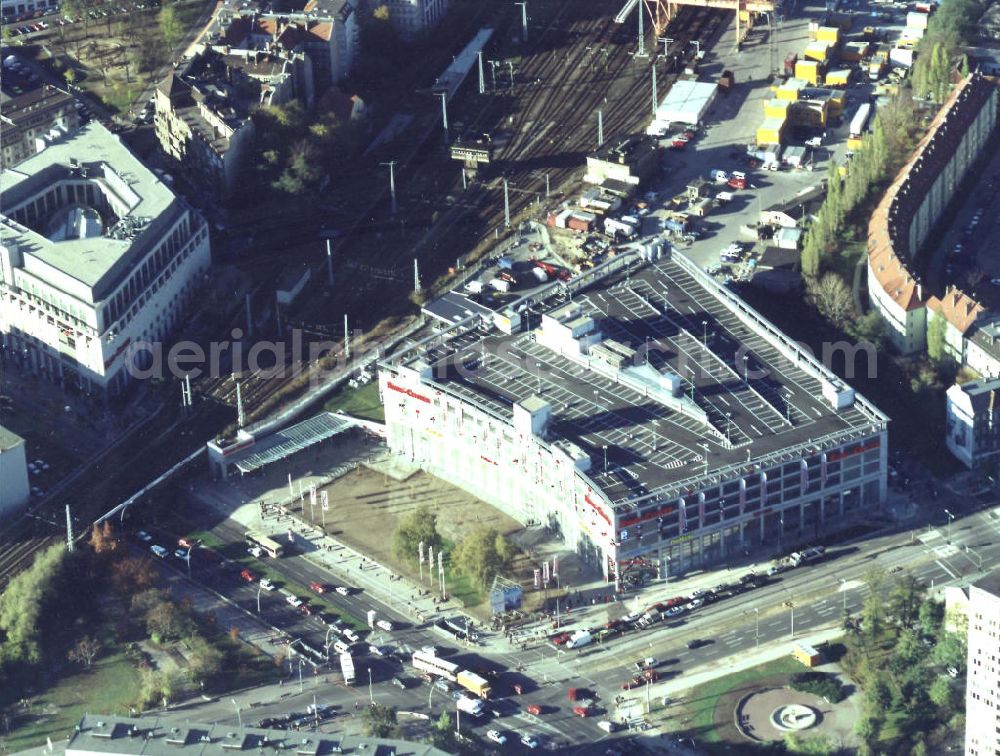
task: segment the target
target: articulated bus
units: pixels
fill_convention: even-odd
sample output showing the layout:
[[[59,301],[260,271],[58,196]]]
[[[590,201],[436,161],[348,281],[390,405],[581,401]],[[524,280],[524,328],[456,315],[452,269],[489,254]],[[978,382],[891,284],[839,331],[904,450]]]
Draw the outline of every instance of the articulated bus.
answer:
[[[248,546],[260,548],[261,551],[272,558],[278,558],[282,556],[283,552],[283,546],[275,540],[262,534],[251,532],[247,532],[245,536],[245,540]]]
[[[412,664],[415,669],[440,677],[452,682],[456,681],[459,672],[461,671],[458,665],[447,661],[436,656],[420,651],[414,651],[412,658]]]

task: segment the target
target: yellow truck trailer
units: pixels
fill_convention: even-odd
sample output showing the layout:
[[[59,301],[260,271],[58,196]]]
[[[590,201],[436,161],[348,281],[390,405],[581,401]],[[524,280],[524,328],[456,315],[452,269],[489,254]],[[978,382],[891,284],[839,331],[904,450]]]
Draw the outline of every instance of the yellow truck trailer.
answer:
[[[852,69],[837,69],[839,70],[828,71],[825,76],[824,81],[826,87],[846,87],[849,85],[852,73]]]
[[[816,41],[809,44],[806,48],[804,54],[805,58],[817,61],[821,63],[825,63],[829,60],[831,52],[831,46],[829,42],[822,42]]]
[[[816,41],[823,42],[827,42],[835,46],[840,40],[840,29],[836,27],[827,26],[823,27],[819,27],[816,33]]]
[[[756,142],[758,146],[769,144],[779,144],[783,143],[783,139],[786,120],[777,118],[767,118],[758,128],[756,134]]]
[[[764,111],[765,119],[775,118],[779,118],[783,119],[787,117],[790,101],[776,98],[773,98],[764,102]]]
[[[823,68],[821,63],[815,60],[801,60],[796,62],[795,67],[795,78],[803,80],[814,86],[822,84]]]

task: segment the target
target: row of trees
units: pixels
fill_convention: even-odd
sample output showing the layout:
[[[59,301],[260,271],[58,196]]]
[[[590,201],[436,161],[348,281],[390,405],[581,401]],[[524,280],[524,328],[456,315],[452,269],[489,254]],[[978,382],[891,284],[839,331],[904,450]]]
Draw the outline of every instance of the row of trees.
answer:
[[[323,112],[314,117],[309,116],[298,99],[279,105],[271,105],[260,108],[253,115],[258,152],[262,159],[254,162],[250,169],[253,186],[266,185],[289,197],[304,196],[315,192],[329,175],[342,172],[363,143],[366,128],[361,124],[339,118],[331,112]]]
[[[876,569],[865,575],[869,593],[863,605],[860,623],[845,617],[847,651],[841,662],[845,669],[863,690],[862,715],[855,730],[862,740],[861,753],[875,753],[886,736],[895,731],[893,752],[926,753],[934,738],[961,725],[961,692],[956,681],[940,672],[941,668],[965,669],[965,632],[959,618],[951,618],[960,628],[954,632],[945,629],[943,605],[927,597],[925,586],[910,574],[903,574],[890,585],[884,571]]]
[[[494,528],[483,525],[475,527],[455,545],[449,557],[449,562],[453,567],[467,576],[479,587],[485,589],[491,585],[494,577],[509,570],[516,555],[515,550],[506,537]],[[403,517],[393,535],[392,548],[396,557],[412,565],[418,561],[422,543],[425,555],[431,547],[439,554],[445,543],[437,528],[437,516],[427,507],[421,507]]]

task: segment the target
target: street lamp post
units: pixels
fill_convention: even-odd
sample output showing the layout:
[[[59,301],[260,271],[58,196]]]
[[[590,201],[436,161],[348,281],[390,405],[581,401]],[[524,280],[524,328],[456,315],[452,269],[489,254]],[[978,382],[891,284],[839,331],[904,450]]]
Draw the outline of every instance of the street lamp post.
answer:
[[[263,587],[259,585],[257,593],[257,609],[258,615],[261,614],[261,609],[260,600],[262,588]]]
[[[603,445],[604,465],[604,471],[605,475],[607,472],[607,465],[608,467],[607,458],[607,449],[608,449],[607,445]]]
[[[242,725],[241,713],[240,708],[235,698],[231,699],[236,711],[238,719],[238,724],[241,729]]]
[[[707,330],[708,320],[702,320],[703,330],[703,346],[707,346]]]
[[[759,615],[760,611],[759,607],[754,607],[755,615],[755,644],[756,648],[759,648]]]
[[[370,704],[374,705],[373,691],[372,684],[372,673],[370,665],[367,669],[368,673],[369,681],[369,692]]]
[[[951,525],[956,516],[947,509],[943,509],[944,513],[948,516],[947,534],[947,538],[950,542],[951,538]]]

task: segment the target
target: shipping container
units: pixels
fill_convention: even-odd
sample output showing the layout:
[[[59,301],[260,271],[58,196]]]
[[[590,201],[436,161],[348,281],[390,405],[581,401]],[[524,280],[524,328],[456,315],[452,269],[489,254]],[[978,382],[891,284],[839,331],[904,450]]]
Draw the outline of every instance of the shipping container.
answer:
[[[817,30],[816,41],[829,43],[834,47],[840,40],[840,29],[836,27],[821,27]]]
[[[871,47],[870,43],[863,41],[851,41],[842,46],[840,53],[840,58],[843,62],[854,63],[858,62],[869,55]]]
[[[816,85],[820,85],[823,68],[821,64],[815,60],[803,60],[797,62],[795,66],[795,74],[796,78],[801,79],[811,84]]]
[[[826,86],[831,87],[846,87],[849,85],[852,73],[852,69],[838,69],[840,70],[830,71],[826,73],[824,81]]]
[[[794,101],[798,100],[800,92],[805,84],[804,80],[792,79],[777,88],[775,92],[777,99],[790,101]]]
[[[906,27],[910,28],[927,30],[929,15],[925,13],[917,12],[908,12],[906,18]]]
[[[805,58],[824,63],[828,61],[831,53],[831,45],[827,42],[818,42],[811,42],[806,48],[804,54]]]
[[[503,293],[508,293],[511,287],[510,282],[497,278],[489,280],[489,286],[498,292]]]
[[[890,65],[897,67],[908,68],[912,68],[914,57],[914,51],[911,49],[895,48],[890,51]]]
[[[757,130],[756,135],[756,143],[759,145],[772,144],[780,144],[783,140],[785,125],[785,119],[770,118],[765,120]]]
[[[781,100],[776,98],[764,102],[764,112],[765,118],[786,118],[790,102],[786,100]]]
[[[592,229],[594,219],[593,217],[589,218],[583,217],[582,214],[577,213],[569,216],[566,222],[566,228],[577,231],[588,232]]]

